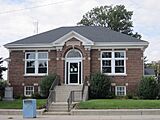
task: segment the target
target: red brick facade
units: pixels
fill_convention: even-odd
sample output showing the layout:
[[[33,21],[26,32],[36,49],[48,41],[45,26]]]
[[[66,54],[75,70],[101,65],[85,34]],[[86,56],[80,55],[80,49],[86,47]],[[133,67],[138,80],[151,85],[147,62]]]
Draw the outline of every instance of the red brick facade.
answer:
[[[127,92],[128,93],[135,93],[135,92],[137,88],[137,86],[143,75],[143,50],[139,49],[127,49],[126,52],[126,59],[127,57],[126,64],[126,76],[118,76],[118,75],[110,77],[112,78],[112,83],[115,83],[113,87],[116,86],[126,86]],[[91,73],[94,73],[100,71],[101,67],[100,63],[101,61],[97,59],[100,58],[100,53],[101,51],[96,50],[92,50],[91,53]]]
[[[25,51],[21,50],[12,50],[10,53],[10,57],[11,61],[9,63],[9,80],[14,89],[14,95],[23,95],[24,93],[24,86],[34,86],[34,91],[37,92],[39,84],[43,76],[25,76]],[[114,83],[114,85],[121,85],[126,86],[127,90],[127,93],[135,91],[140,80],[143,74],[143,58],[142,60],[143,54],[143,50],[139,49],[124,49],[126,52],[126,58],[127,56],[126,65],[126,76],[112,76],[112,83]],[[89,77],[91,73],[99,72],[101,68],[101,62],[100,57],[101,49],[91,49],[85,48],[80,42],[80,45],[74,45],[74,50],[75,49],[77,49],[82,53],[83,59],[82,61],[83,67],[82,79],[84,80],[87,75]],[[61,81],[61,84],[64,84],[65,76],[65,56],[67,52],[71,49],[73,49],[73,46],[65,44],[61,49],[53,50],[49,50],[45,49],[48,51],[48,60],[49,58],[48,65],[48,72],[49,74],[53,73],[57,73],[60,77]],[[70,41],[76,41],[75,39],[71,39]]]

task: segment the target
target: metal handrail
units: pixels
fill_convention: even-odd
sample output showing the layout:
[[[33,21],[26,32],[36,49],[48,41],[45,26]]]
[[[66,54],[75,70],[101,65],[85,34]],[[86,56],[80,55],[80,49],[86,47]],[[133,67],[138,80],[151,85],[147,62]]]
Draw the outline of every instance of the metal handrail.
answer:
[[[86,77],[83,83],[82,90],[77,90],[71,91],[67,100],[68,106],[68,112],[70,112],[72,103],[73,103],[75,98],[73,97],[76,95],[73,95],[77,92],[81,92],[82,93],[81,96],[81,100],[83,100],[84,90],[85,90],[85,86],[89,84],[86,83],[88,82],[88,78]]]
[[[88,81],[88,77],[85,77],[85,79],[83,83],[82,90],[82,101],[83,99],[83,98],[85,87],[86,86]]]
[[[69,96],[67,100],[68,106],[68,112],[70,112],[72,103],[74,102],[78,102],[75,100],[75,93],[81,93],[83,91],[79,90],[73,90],[72,92],[71,90]],[[79,101],[80,101],[80,100],[79,99]]]
[[[71,107],[73,100],[73,91],[71,91],[69,95],[69,98],[67,99],[68,107],[68,113],[71,109]]]
[[[51,86],[49,90],[49,95],[48,95],[46,107],[47,111],[49,110],[49,106],[50,106],[52,102],[55,102],[55,96],[56,98],[55,94],[56,96],[55,91],[55,86],[59,84],[59,77],[56,77]]]

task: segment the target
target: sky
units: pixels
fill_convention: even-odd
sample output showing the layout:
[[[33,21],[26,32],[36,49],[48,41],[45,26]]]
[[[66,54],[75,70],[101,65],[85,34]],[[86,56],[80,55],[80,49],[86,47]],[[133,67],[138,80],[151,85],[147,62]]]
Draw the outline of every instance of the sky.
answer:
[[[160,60],[160,21],[159,23],[160,17],[160,0],[0,0],[0,57],[7,58],[9,57],[9,53],[7,49],[3,47],[4,44],[30,36],[36,33],[36,24],[38,21],[38,34],[58,27],[67,26],[74,26],[81,20],[83,15],[90,10],[95,7],[105,5],[121,5],[119,4],[125,5],[126,9],[133,12],[132,21],[133,21],[134,31],[139,33],[142,35],[142,39],[149,42],[148,48],[144,51],[144,56],[147,56],[148,61],[156,61]],[[8,66],[6,62],[4,62],[4,66]],[[6,78],[6,73],[4,73],[4,78]]]

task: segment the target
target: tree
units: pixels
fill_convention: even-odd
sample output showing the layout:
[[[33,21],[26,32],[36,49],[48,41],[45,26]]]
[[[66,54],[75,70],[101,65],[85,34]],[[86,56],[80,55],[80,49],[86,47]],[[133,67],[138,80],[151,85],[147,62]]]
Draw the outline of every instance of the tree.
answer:
[[[98,99],[98,98],[102,99],[100,98],[110,98],[111,94],[110,87],[111,89],[111,79],[107,76],[99,72],[97,73],[96,73],[91,76],[90,85],[90,98]]]
[[[56,74],[52,74],[47,76],[46,76],[42,79],[40,83],[41,93],[43,97],[47,98],[49,94],[49,90],[53,82],[57,77],[57,75]]]
[[[3,80],[1,80],[0,83],[0,100],[3,98],[4,94],[5,88],[7,85],[7,81]]]
[[[141,38],[141,35],[136,32],[137,33],[133,33],[133,28],[132,30],[133,24],[133,22],[131,20],[133,13],[133,11],[128,11],[126,10],[124,5],[118,5],[114,6],[102,6],[93,8],[92,10],[86,13],[83,17],[80,22],[76,23],[79,25],[90,26],[101,26],[106,27],[115,31],[123,33],[139,39]]]
[[[0,60],[0,80],[3,79],[2,76],[3,75],[2,72],[7,70],[7,68],[2,66],[1,63],[2,65],[3,61],[1,57]]]
[[[155,77],[143,77],[141,81],[140,82],[138,90],[138,94],[140,98],[145,99],[156,99],[159,93],[159,89],[158,85],[159,87],[157,80],[156,81]]]
[[[156,76],[159,77],[160,77],[160,61],[152,61],[151,63],[147,63],[146,66],[146,67],[153,68],[155,71]],[[160,80],[160,79],[159,78],[159,80]]]
[[[144,68],[147,68],[147,60],[148,62],[147,56],[144,56],[144,60],[143,58],[144,64]]]

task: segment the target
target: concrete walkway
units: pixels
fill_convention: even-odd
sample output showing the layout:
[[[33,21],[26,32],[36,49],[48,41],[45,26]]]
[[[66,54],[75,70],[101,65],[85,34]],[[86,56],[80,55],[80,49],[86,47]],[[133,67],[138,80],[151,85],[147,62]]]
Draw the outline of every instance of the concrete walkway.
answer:
[[[125,116],[127,115],[123,116],[54,116],[56,115],[52,116],[48,116],[44,115],[37,116],[37,118],[33,118],[27,119],[28,118],[23,118],[22,115],[0,115],[0,120],[160,120],[160,115],[155,115],[157,116],[151,115],[131,115]]]

